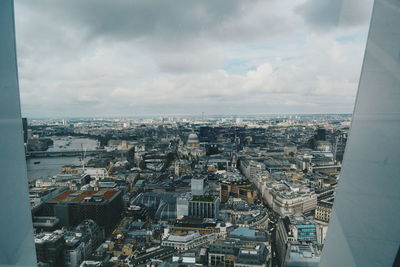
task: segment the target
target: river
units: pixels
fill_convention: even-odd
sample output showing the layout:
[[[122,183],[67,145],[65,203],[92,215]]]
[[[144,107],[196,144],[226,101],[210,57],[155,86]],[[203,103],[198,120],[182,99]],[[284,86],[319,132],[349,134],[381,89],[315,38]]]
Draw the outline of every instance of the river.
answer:
[[[82,165],[80,157],[47,157],[45,158],[33,158],[27,159],[27,164],[28,180],[31,181],[42,178],[46,178],[60,173],[62,166],[69,165]],[[98,146],[98,141],[94,139],[74,137],[60,137],[51,137],[54,143],[47,151],[55,151],[78,150],[82,150],[82,147],[87,150],[95,150]],[[87,162],[90,158],[85,158]],[[35,164],[35,162],[40,162],[39,164]]]

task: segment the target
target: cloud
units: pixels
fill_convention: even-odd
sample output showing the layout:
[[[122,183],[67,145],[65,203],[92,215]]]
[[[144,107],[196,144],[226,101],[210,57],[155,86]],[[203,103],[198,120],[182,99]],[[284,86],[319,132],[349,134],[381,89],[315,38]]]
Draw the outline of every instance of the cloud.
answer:
[[[318,112],[322,111],[343,112],[351,112],[352,104],[354,100],[360,68],[357,63],[349,64],[346,59],[358,53],[356,62],[361,61],[363,52],[358,52],[358,45],[337,42],[331,37],[321,41],[316,37],[309,39],[303,48],[303,54],[305,58],[300,58],[294,61],[274,63],[278,68],[273,68],[272,64],[267,62],[241,75],[231,74],[223,70],[217,70],[202,74],[187,74],[172,76],[136,87],[128,88],[118,88],[112,91],[113,102],[122,103],[130,99],[140,103],[151,103],[153,111],[162,112],[164,106],[170,104],[180,107],[190,114],[200,114],[203,109],[214,114],[222,110],[230,110],[234,107],[237,113],[244,110],[251,113],[292,112],[296,109]],[[303,62],[310,63],[304,67]],[[320,72],[323,68],[326,72]]]
[[[112,40],[119,39],[119,40],[140,39],[150,37],[162,41],[190,39],[204,32],[218,24],[227,17],[234,16],[241,6],[241,1],[237,0],[206,1],[200,0],[189,1],[183,0],[166,1],[144,0],[129,1],[121,0],[108,1],[106,0],[88,0],[84,1],[76,0],[65,1],[43,0],[39,0],[34,3],[28,0],[20,0],[18,4],[38,13],[44,13],[43,9],[47,10],[46,17],[52,18],[54,23],[63,23],[70,26],[83,29],[86,33],[86,38],[90,39],[95,38],[108,38]]]
[[[302,15],[306,23],[312,27],[311,28],[320,32],[337,28],[344,27],[344,28],[349,27],[363,26],[369,21],[372,8],[373,0],[323,0],[325,1],[317,0],[309,0],[295,9]]]
[[[344,21],[340,11],[342,22],[337,24],[335,15],[330,16],[325,12],[335,10],[332,6],[311,0],[293,1],[288,0],[254,1],[235,0],[209,1],[186,1],[182,0],[166,1],[147,0],[125,1],[88,0],[82,1],[40,0],[36,1],[18,0],[16,4],[17,41],[21,94],[23,114],[27,116],[86,116],[158,114],[163,113],[197,114],[203,111],[221,114],[296,112],[351,112],[364,50],[368,18],[368,7],[360,9],[360,1],[352,0],[342,4],[355,10],[352,20]]]

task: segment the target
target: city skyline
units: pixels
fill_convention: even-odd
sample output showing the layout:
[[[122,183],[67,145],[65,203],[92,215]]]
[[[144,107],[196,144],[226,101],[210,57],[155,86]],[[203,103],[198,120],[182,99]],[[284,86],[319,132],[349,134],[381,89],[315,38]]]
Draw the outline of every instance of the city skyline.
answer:
[[[172,119],[198,119],[206,121],[216,119],[243,119],[276,118],[286,118],[290,119],[292,116],[294,120],[297,117],[329,116],[346,116],[350,117],[353,115],[350,113],[266,113],[264,114],[153,114],[131,115],[99,116],[58,116],[36,117],[28,117],[28,119],[33,121],[38,120],[48,120],[52,121],[63,120],[98,120],[106,119],[113,120],[111,119],[122,120],[145,119],[159,119],[163,118]]]
[[[111,4],[106,1],[70,1],[66,2],[44,1],[34,2],[22,0],[16,2],[16,25],[22,112],[25,117],[72,117],[133,116],[161,114],[205,114],[352,113],[365,44],[372,1],[351,0],[344,3],[320,3],[314,0],[302,1],[256,1],[249,5],[242,1],[202,1],[189,4],[182,1],[162,5],[158,1],[134,2],[115,1]]]
[[[73,0],[67,1],[41,0],[0,0],[0,86],[3,92],[0,107],[2,190],[0,211],[8,216],[0,226],[0,265],[10,266],[67,267],[146,266],[152,267],[207,266],[251,267],[330,266],[400,266],[399,227],[391,222],[400,220],[397,165],[400,161],[398,139],[400,106],[399,81],[400,2],[393,0],[352,0],[344,1],[296,0],[220,0],[169,1],[145,0]]]
[[[302,115],[291,118],[282,116],[204,119],[193,118],[179,119],[163,118],[143,120],[115,119],[88,119],[35,121],[30,119],[25,128],[27,138],[26,151],[31,207],[34,214],[35,246],[38,262],[58,266],[92,266],[118,262],[125,266],[157,266],[187,261],[205,266],[219,266],[219,262],[249,263],[259,267],[286,266],[298,261],[317,267],[327,230],[348,135],[350,115]],[[250,248],[255,258],[249,259],[244,256]],[[86,234],[81,230],[89,227],[94,234]],[[87,247],[87,239],[91,239],[95,246]],[[206,257],[196,257],[204,250]],[[80,208],[63,209],[67,206]],[[111,258],[106,255],[121,255]],[[91,251],[82,255],[80,251]],[[103,230],[107,235],[99,235]]]

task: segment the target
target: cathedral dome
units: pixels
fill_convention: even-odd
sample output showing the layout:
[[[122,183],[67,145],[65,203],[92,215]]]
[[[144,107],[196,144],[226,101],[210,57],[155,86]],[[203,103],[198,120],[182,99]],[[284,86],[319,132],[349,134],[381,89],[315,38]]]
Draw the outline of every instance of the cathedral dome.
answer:
[[[197,134],[193,133],[191,133],[190,135],[189,133],[188,140],[189,141],[198,141],[199,140]]]
[[[198,136],[194,133],[190,133],[192,134],[189,134],[187,142],[187,147],[191,148],[195,148],[199,147],[199,140]]]

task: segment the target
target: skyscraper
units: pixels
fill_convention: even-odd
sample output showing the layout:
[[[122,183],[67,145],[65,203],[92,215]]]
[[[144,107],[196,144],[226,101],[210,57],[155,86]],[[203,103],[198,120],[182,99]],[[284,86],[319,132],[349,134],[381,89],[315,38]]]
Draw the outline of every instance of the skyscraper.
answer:
[[[322,256],[320,266],[393,266],[400,242],[400,210],[398,206],[400,202],[400,182],[398,168],[400,161],[400,144],[399,140],[400,124],[400,62],[399,58],[400,36],[400,2],[395,0],[375,0],[362,70],[349,139],[347,143],[339,185],[333,208],[332,215]]]
[[[0,47],[0,89],[1,93],[0,102],[0,167],[1,171],[0,202],[0,265],[36,266],[36,261],[35,248],[33,240],[33,228],[28,196],[28,187],[25,156],[24,152],[23,133],[21,118],[15,41],[14,8],[12,0],[4,0],[0,2],[0,34],[1,38]]]
[[[24,143],[27,143],[28,136],[27,131],[27,118],[22,118],[23,135]]]

